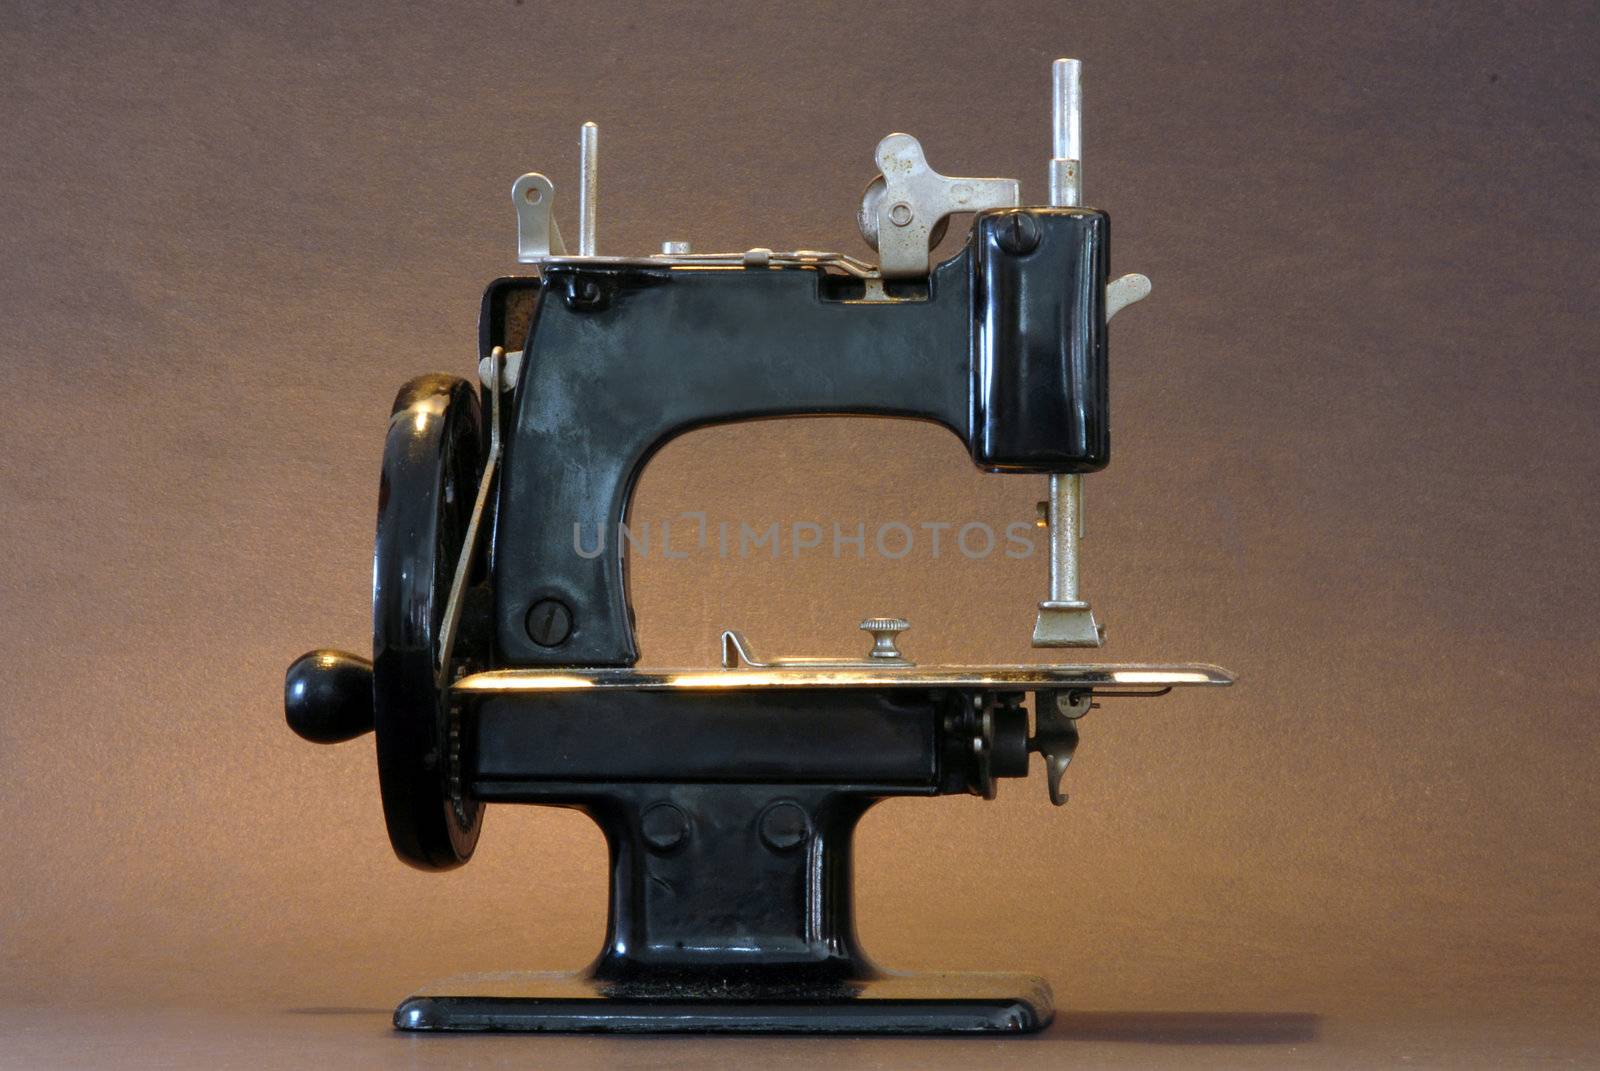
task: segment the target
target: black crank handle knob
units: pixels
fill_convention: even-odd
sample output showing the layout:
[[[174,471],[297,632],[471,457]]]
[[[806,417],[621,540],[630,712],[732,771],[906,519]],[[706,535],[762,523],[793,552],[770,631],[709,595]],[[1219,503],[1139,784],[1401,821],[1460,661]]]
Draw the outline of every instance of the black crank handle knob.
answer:
[[[285,712],[288,726],[302,738],[315,743],[330,744],[342,742],[362,735],[374,729],[373,667],[370,661],[349,653],[320,648],[301,656],[290,665],[285,676]]]

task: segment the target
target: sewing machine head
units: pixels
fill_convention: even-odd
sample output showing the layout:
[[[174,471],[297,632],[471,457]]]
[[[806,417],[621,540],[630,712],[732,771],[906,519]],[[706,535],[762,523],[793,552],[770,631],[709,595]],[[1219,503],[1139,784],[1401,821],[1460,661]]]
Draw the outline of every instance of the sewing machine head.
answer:
[[[538,272],[492,282],[482,303],[477,384],[440,374],[411,381],[396,398],[384,456],[374,570],[374,660],[316,650],[291,666],[285,688],[289,723],[305,738],[331,743],[376,728],[383,806],[396,853],[420,868],[447,869],[469,858],[490,800],[581,806],[600,822],[613,846],[613,897],[606,949],[582,983],[600,987],[584,1022],[622,1030],[618,999],[650,1002],[669,984],[706,1000],[730,974],[753,985],[767,1012],[705,1011],[715,1029],[773,1029],[778,990],[848,983],[898,1009],[900,1029],[953,1029],[956,1002],[860,987],[874,977],[849,928],[847,850],[855,817],[885,795],[994,794],[998,778],[1026,776],[1032,750],[1044,756],[1052,801],[1095,696],[1159,694],[1177,685],[1229,683],[1216,667],[1073,664],[920,667],[898,650],[899,619],[869,618],[872,646],[863,657],[758,658],[736,630],[723,634],[721,667],[639,672],[621,526],[641,467],[666,440],[702,425],[787,415],[872,414],[931,420],[959,435],[983,470],[1049,476],[1050,579],[1033,631],[1035,647],[1099,647],[1104,635],[1078,590],[1079,479],[1109,463],[1107,321],[1150,289],[1142,275],[1110,280],[1108,216],[1080,205],[1077,61],[1056,62],[1049,205],[1025,207],[1016,179],[947,177],[932,170],[910,134],[884,137],[856,218],[879,263],[811,250],[699,253],[680,240],[639,256],[597,253],[598,129],[583,126],[577,253],[569,252],[557,224],[555,184],[534,172],[514,183],[519,258]],[[552,1028],[551,994],[469,998],[498,1028]],[[977,1030],[1040,1024],[1049,1005],[1010,986]],[[434,998],[401,1006],[400,1026],[464,1028],[467,1006]],[[952,217],[969,214],[971,231],[955,255],[935,264],[931,255]],[[842,1014],[813,1012],[807,1029],[834,1029]],[[910,1004],[945,1009],[907,1027]]]

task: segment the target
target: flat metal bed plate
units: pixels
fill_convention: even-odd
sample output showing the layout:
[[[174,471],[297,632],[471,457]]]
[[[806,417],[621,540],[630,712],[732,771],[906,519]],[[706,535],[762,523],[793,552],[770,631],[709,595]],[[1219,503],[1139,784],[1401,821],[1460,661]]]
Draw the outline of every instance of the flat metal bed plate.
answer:
[[[453,683],[454,692],[470,694],[508,694],[600,688],[607,689],[709,691],[727,689],[844,688],[981,688],[1021,691],[1040,689],[1086,688],[1101,692],[1158,690],[1178,687],[1231,685],[1234,677],[1218,666],[1203,664],[1081,664],[1077,665],[899,666],[848,668],[811,668],[648,670],[629,667],[507,669],[470,674]]]

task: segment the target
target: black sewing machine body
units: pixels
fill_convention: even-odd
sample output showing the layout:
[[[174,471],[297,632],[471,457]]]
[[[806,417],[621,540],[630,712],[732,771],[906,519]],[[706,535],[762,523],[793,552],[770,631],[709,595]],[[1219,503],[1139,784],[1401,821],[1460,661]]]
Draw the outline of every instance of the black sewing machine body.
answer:
[[[484,301],[484,344],[494,339],[506,288],[533,287],[536,297],[530,333],[513,341],[524,353],[495,534],[496,635],[500,656],[517,665],[631,665],[639,658],[627,604],[625,555],[614,537],[598,558],[574,553],[574,531],[616,533],[643,464],[668,440],[695,427],[769,417],[850,414],[915,418],[941,424],[963,438],[979,468],[999,472],[1087,472],[1102,469],[1109,459],[1105,292],[1108,270],[1109,218],[1094,210],[1035,208],[986,213],[976,219],[968,246],[934,270],[920,299],[852,301],[854,280],[813,268],[553,267],[539,281],[503,280],[490,287]],[[556,598],[572,609],[572,634],[555,647],[531,639],[524,617],[543,598]]]
[[[1099,665],[917,667],[894,646],[899,619],[868,619],[876,643],[867,658],[756,660],[738,633],[725,633],[722,669],[640,670],[621,539],[585,554],[575,533],[617,533],[643,465],[669,439],[701,426],[792,415],[855,414],[932,420],[962,437],[977,467],[999,473],[1083,474],[1109,462],[1107,347],[1109,219],[1091,208],[979,208],[964,247],[920,276],[889,265],[907,251],[885,249],[882,273],[831,253],[612,258],[539,254],[539,274],[499,279],[485,291],[479,334],[481,385],[437,373],[408,382],[396,398],[385,447],[374,563],[374,659],[316,650],[291,665],[285,684],[288,721],[305,738],[331,744],[375,729],[383,808],[395,853],[420,869],[450,869],[471,858],[490,802],[578,807],[597,821],[610,846],[611,882],[606,942],[592,966],[576,975],[475,976],[410,998],[395,1013],[401,1029],[809,1032],[1016,1032],[1040,1028],[1052,1016],[1049,986],[1018,975],[905,975],[879,970],[858,947],[851,903],[851,835],[862,813],[883,797],[973,793],[992,799],[999,779],[1027,776],[1032,751],[1044,757],[1053,802],[1093,698],[1230,681],[1216,667]],[[1011,180],[948,180],[927,170],[914,139],[892,134],[878,150],[886,175],[900,166],[885,147],[910,145],[922,180],[1016,202]],[[885,233],[926,206],[890,182],[879,209]],[[549,195],[549,180],[530,173],[513,190]],[[555,245],[553,216],[528,227]]]

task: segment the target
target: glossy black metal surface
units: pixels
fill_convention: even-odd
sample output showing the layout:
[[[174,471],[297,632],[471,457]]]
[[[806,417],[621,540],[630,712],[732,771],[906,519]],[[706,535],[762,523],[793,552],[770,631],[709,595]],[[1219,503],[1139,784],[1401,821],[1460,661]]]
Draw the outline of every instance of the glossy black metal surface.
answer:
[[[998,214],[975,231],[976,275],[982,285],[976,304],[974,418],[969,444],[976,464],[991,471],[1081,473],[1102,470],[1110,460],[1106,301],[1109,261],[1109,219],[1104,213],[1077,209],[1025,210]],[[1038,241],[1024,255],[1014,251],[1007,220],[1036,216],[1042,224],[1031,231]]]
[[[639,691],[559,691],[534,698],[480,698],[468,723],[473,736],[473,793],[505,799],[519,781],[536,794],[540,782],[603,781],[675,781],[853,783],[931,785],[938,769],[938,717],[953,701],[934,694],[863,690],[832,695],[814,690],[754,692],[736,689],[684,697]]]
[[[879,970],[860,949],[853,918],[851,839],[860,816],[882,797],[970,792],[993,796],[997,778],[1027,775],[1029,726],[1015,693],[965,683],[725,689],[709,678],[692,688],[592,688],[583,673],[637,661],[624,554],[616,533],[643,465],[671,437],[708,424],[790,415],[865,414],[935,421],[963,438],[978,466],[994,471],[1087,472],[1107,463],[1105,310],[1108,222],[1093,210],[1028,208],[979,214],[966,247],[921,284],[892,286],[896,301],[864,301],[861,282],[808,267],[729,269],[598,263],[548,265],[540,279],[498,280],[484,294],[480,347],[523,351],[517,390],[499,425],[506,445],[490,520],[494,538],[465,591],[453,665],[436,673],[445,605],[486,455],[479,390],[457,378],[431,375],[409,383],[396,400],[385,449],[374,570],[374,660],[369,676],[385,814],[395,852],[416,867],[445,870],[469,858],[490,800],[579,808],[602,828],[611,859],[608,923],[603,951],[583,974],[478,977],[411,998],[395,1014],[401,1029],[908,1033],[1032,1031],[1050,1021],[1051,995],[1039,979],[1008,975],[897,975]],[[366,723],[360,659],[318,651],[290,668],[285,712],[311,739],[340,740]],[[455,671],[554,666],[570,686],[511,694],[440,687]]]
[[[296,734],[311,742],[326,744],[339,743],[372,731],[374,724],[372,662],[341,651],[319,649],[303,655],[288,667],[285,678],[285,709],[287,723]]]
[[[1053,1017],[1052,993],[1039,977],[997,973],[888,973],[837,984],[799,984],[778,988],[746,985],[699,991],[607,983],[589,974],[520,973],[464,978],[443,984],[461,996],[419,994],[402,1003],[395,1013],[395,1027],[406,1031],[789,1034],[907,1035],[912,1034],[1018,1034],[1041,1030]]]
[[[396,1011],[396,1026],[420,1030],[517,1030],[933,1033],[1031,1030],[1050,1019],[1049,990],[1037,979],[1008,976],[933,975],[920,978],[885,974],[868,959],[856,939],[852,903],[851,841],[857,821],[878,796],[853,786],[644,783],[565,788],[561,800],[590,814],[605,834],[611,856],[610,899],[605,947],[582,975],[465,979],[441,985],[441,995],[414,997]]]
[[[1088,209],[1028,209],[978,215],[967,247],[933,271],[925,300],[886,302],[847,301],[839,281],[810,268],[742,270],[563,265],[547,268],[523,353],[496,538],[495,616],[499,656],[511,665],[631,665],[639,658],[628,608],[625,555],[618,535],[636,479],[651,454],[676,435],[710,424],[788,415],[863,414],[926,419],[955,431],[984,469],[1070,473],[1103,467],[1107,459],[1104,295],[1108,228],[1105,215]],[[570,609],[570,628],[556,645],[529,635],[529,608],[551,598]],[[510,286],[497,283],[485,297],[485,316],[505,315]],[[1037,228],[1037,242],[1021,245],[1009,238],[1020,215]]]
[[[476,387],[457,377],[429,374],[403,386],[393,405],[383,459],[373,570],[373,688],[378,769],[386,823],[393,848],[403,860],[424,870],[450,869],[470,857],[481,827],[482,807],[477,801],[461,798],[452,729],[455,714],[437,680],[434,665],[444,611],[483,463],[483,438]]]

